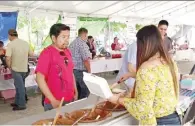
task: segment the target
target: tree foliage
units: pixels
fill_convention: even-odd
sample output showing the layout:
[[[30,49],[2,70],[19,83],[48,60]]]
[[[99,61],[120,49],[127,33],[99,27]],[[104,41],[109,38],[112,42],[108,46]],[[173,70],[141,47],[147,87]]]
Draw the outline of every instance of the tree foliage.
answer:
[[[136,24],[136,30],[140,30],[143,26],[142,24]]]
[[[34,18],[31,18],[31,33],[36,33],[37,31],[41,31],[45,29],[47,25],[46,26],[46,21],[44,17],[42,18],[38,17],[40,18],[36,17],[32,17]],[[28,26],[28,19],[24,16],[18,16],[18,20],[17,23],[18,29],[21,29],[27,26]]]

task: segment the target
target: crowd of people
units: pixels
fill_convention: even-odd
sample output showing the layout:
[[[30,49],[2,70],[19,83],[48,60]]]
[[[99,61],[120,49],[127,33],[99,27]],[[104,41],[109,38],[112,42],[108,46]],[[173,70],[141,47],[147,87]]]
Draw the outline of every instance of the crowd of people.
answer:
[[[137,41],[131,44],[128,48],[123,58],[122,66],[117,77],[117,81],[124,82],[128,85],[132,92],[130,96],[126,96],[119,94],[114,95],[108,99],[112,103],[124,105],[130,114],[140,121],[141,124],[148,125],[154,124],[155,125],[180,125],[181,123],[178,115],[176,111],[176,106],[178,102],[179,93],[178,72],[177,66],[173,60],[169,52],[172,48],[171,44],[172,42],[166,32],[169,24],[165,19],[159,22],[158,27],[151,25],[146,26],[140,29],[137,33]],[[88,31],[85,27],[78,30],[78,36],[74,41],[69,44],[70,31],[70,27],[59,23],[52,26],[49,33],[52,41],[52,44],[43,50],[40,55],[38,61],[35,72],[36,74],[36,81],[43,95],[43,106],[45,111],[53,109],[58,107],[62,98],[64,98],[64,102],[63,105],[74,101],[80,99],[88,97],[90,93],[83,79],[83,72],[91,73],[90,61],[96,54],[96,49],[93,37],[88,35]],[[10,29],[8,33],[10,42],[7,47],[5,55],[7,67],[11,69],[14,80],[14,84],[16,88],[15,102],[11,104],[13,106],[13,110],[22,110],[26,109],[26,104],[27,100],[25,98],[26,91],[25,90],[25,77],[28,70],[28,56],[33,55],[28,43],[18,38],[17,30]],[[123,47],[119,45],[117,37],[114,37],[114,43],[110,46],[114,50],[119,50]]]

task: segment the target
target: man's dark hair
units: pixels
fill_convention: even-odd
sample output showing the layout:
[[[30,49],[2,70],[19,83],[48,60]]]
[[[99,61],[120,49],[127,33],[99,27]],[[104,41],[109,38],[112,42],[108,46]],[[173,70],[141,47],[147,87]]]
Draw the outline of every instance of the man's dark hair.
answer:
[[[58,23],[53,25],[52,25],[50,29],[50,32],[49,33],[51,38],[53,36],[58,37],[61,31],[65,31],[66,30],[70,31],[70,27],[65,25],[65,24]]]
[[[0,41],[0,47],[3,47],[4,45],[3,41]]]
[[[88,39],[92,39],[94,37],[92,36],[88,36]]]
[[[118,38],[119,37],[114,37],[114,40]]]
[[[161,20],[158,25],[158,26],[163,25],[165,25],[169,26],[169,25],[168,21],[164,20]]]
[[[85,28],[80,28],[78,31],[78,35],[79,35],[83,33],[88,33],[88,30]]]

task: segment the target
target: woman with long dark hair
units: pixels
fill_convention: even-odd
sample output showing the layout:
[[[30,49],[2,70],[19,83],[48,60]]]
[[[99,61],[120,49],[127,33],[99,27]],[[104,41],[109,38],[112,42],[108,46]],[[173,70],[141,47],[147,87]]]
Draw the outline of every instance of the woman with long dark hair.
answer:
[[[112,96],[109,101],[116,104],[120,104],[124,105],[130,114],[135,117],[139,121],[141,125],[179,125],[181,124],[179,116],[176,111],[176,106],[178,102],[179,94],[179,86],[177,74],[178,73],[177,66],[171,58],[168,53],[164,48],[162,39],[157,27],[153,25],[148,25],[150,26],[146,26],[139,30],[136,36],[137,38],[137,67],[136,82],[132,93],[131,98],[123,97],[119,94]]]

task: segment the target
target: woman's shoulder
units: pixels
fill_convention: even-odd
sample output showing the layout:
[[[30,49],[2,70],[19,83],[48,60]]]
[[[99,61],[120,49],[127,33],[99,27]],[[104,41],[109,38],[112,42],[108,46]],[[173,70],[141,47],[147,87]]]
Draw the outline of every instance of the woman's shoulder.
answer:
[[[142,64],[139,69],[150,69],[155,67],[156,65],[157,67],[157,63],[153,61],[146,61],[143,63]]]
[[[165,71],[166,64],[164,64],[159,61],[145,61],[140,67],[138,70],[138,73],[144,73],[142,72],[147,73],[149,73],[150,74],[158,72],[160,69],[164,69]]]

